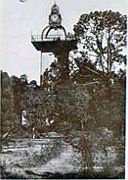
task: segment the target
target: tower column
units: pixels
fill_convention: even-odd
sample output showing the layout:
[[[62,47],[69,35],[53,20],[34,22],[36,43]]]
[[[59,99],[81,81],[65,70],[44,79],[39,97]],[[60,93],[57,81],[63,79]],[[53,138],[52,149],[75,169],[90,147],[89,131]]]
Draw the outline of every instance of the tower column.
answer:
[[[60,47],[58,51],[56,53],[55,51],[55,56],[59,57],[58,58],[58,63],[59,63],[61,68],[60,71],[61,75],[60,76],[60,81],[62,81],[62,82],[69,79],[69,60],[68,58],[69,54],[68,47],[68,43],[66,40],[64,43],[60,42]]]
[[[42,62],[42,52],[41,50],[40,59],[40,86],[42,83],[42,77],[43,79],[42,72],[42,67],[43,69]]]

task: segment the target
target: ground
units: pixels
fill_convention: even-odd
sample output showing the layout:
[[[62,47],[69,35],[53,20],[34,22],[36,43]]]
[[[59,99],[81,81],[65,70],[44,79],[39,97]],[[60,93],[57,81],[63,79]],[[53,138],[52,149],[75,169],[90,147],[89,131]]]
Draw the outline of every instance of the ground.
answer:
[[[64,140],[65,139],[61,136],[55,134],[57,133],[52,133],[49,135],[54,134],[54,136],[41,139],[17,139],[19,140],[13,139],[14,140],[7,144],[9,145],[4,145],[2,149],[2,165],[5,169],[4,170],[4,176],[12,176],[13,175],[28,178],[41,178],[45,176],[45,175],[49,177],[49,174],[56,174],[63,175],[64,178],[66,173],[67,174],[80,174],[78,173],[82,171],[82,155],[80,151],[74,147],[74,144],[75,140],[73,140],[69,142]],[[94,171],[99,172],[103,170],[101,161],[103,161],[103,155],[99,150],[94,156],[94,161],[98,161],[96,166],[94,166]],[[116,156],[115,157],[114,147],[109,147],[108,150],[108,157],[107,161],[111,161],[111,163],[113,162]],[[118,171],[122,172],[123,171],[122,167],[118,167]]]

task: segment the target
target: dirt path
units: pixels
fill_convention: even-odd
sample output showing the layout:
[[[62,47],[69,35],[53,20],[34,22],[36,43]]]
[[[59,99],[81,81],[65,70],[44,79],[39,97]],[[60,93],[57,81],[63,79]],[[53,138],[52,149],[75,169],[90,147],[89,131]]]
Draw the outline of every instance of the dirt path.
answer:
[[[61,154],[58,156],[54,158],[53,158],[45,164],[40,167],[32,168],[31,169],[33,172],[37,174],[41,174],[45,172],[56,173],[61,173],[63,174],[68,173],[75,172],[79,171],[80,167],[80,161],[81,157],[79,153],[75,152],[72,146],[66,143],[64,148],[62,150]]]

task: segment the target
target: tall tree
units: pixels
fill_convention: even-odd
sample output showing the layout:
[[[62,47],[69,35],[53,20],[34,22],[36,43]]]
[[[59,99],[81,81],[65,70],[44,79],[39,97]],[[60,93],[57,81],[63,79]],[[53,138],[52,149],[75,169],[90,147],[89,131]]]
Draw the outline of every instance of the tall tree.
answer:
[[[21,103],[24,93],[27,91],[28,87],[28,83],[27,76],[24,74],[19,77],[21,78],[15,77],[17,76],[12,76],[11,79],[11,85],[13,90],[14,98],[14,110],[21,119]]]
[[[126,16],[122,15],[118,12],[107,11],[99,12],[96,11],[89,14],[83,14],[78,22],[74,27],[75,34],[79,40],[80,48],[75,52],[77,55],[74,59],[79,71],[77,69],[77,77],[79,74],[83,78],[82,83],[86,83],[84,74],[86,75],[87,71],[86,67],[91,70],[96,74],[96,77],[90,79],[95,79],[100,82],[98,86],[91,88],[91,98],[88,105],[88,110],[87,112],[88,116],[88,120],[86,123],[86,132],[89,132],[89,128],[96,134],[98,130],[101,141],[100,145],[100,149],[103,149],[104,153],[107,158],[107,147],[114,145],[116,153],[116,166],[123,166],[124,161],[124,157],[122,157],[124,154],[124,137],[125,113],[125,89],[124,82],[122,77],[125,77],[126,57],[126,30],[127,32],[126,23]],[[112,136],[108,142],[104,140],[102,133],[100,135],[100,130],[105,128],[112,133]],[[87,159],[87,154],[85,151],[85,159]],[[88,145],[89,152],[91,152],[91,149]],[[87,136],[89,137],[90,132]],[[77,78],[79,83],[79,79]],[[111,81],[114,79],[115,81]]]
[[[107,74],[112,77],[113,73],[118,73],[118,75],[122,75],[124,72],[125,67],[126,63],[126,34],[127,30],[126,25],[126,15],[122,15],[118,12],[114,12],[110,11],[106,11],[100,12],[96,11],[89,14],[82,14],[78,22],[74,27],[74,29],[75,33],[83,47],[82,51],[85,52],[87,57],[88,57],[92,64],[94,64],[96,68]]]
[[[11,84],[11,80],[7,73],[5,72],[1,72],[1,124],[2,128],[1,130],[2,140],[6,139],[6,138],[14,133],[14,129],[16,128],[17,124],[19,124],[19,120],[16,113],[15,114],[14,107],[14,97],[13,90]]]

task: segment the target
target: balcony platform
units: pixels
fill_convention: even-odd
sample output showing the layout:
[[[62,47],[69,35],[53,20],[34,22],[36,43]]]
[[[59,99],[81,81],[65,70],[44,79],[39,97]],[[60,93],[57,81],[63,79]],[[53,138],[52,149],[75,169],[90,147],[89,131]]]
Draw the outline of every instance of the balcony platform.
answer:
[[[50,36],[46,38],[41,37],[43,36],[36,35],[32,35],[31,38],[31,43],[33,44],[37,51],[46,52],[46,53],[51,52],[55,53],[56,52],[65,48],[68,52],[72,50],[78,49],[77,48],[77,39],[73,38],[75,37],[70,37],[64,38],[66,37],[59,37],[61,38],[54,36]]]

